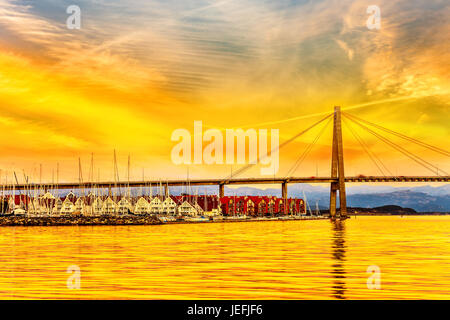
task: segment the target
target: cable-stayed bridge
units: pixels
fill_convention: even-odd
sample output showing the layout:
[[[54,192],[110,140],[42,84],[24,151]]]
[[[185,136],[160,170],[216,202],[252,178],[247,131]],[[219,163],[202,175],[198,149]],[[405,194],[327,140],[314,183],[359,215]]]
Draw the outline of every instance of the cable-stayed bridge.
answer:
[[[428,144],[395,131],[381,126],[342,111],[340,107],[335,107],[334,112],[326,116],[281,144],[277,149],[281,149],[319,124],[326,123],[319,133],[298,158],[284,177],[262,178],[236,178],[255,165],[249,163],[227,178],[175,180],[160,181],[162,180],[121,181],[87,182],[83,182],[80,174],[79,182],[73,183],[39,184],[38,188],[49,189],[57,189],[112,188],[150,186],[164,186],[166,195],[169,186],[182,186],[187,185],[198,186],[217,185],[219,189],[219,196],[223,198],[225,185],[268,184],[281,184],[282,197],[287,203],[287,185],[295,183],[330,183],[330,212],[331,218],[341,217],[345,218],[347,214],[346,195],[345,184],[349,182],[353,183],[414,182],[450,182],[450,174],[394,142],[385,135],[381,134],[380,131],[423,147],[430,151],[441,154],[446,157],[450,157],[450,152]],[[394,175],[364,141],[350,123],[357,126],[375,137],[429,171],[434,175],[428,176],[402,176]],[[331,162],[331,175],[326,177],[296,177],[292,175],[301,164],[322,135],[330,122],[333,122],[333,136]],[[342,120],[382,175],[376,176],[345,176],[342,131]],[[16,177],[16,183],[13,187],[17,190],[32,190],[38,185],[31,183],[25,183],[19,184]],[[337,194],[339,194],[339,212],[337,208]],[[115,161],[115,169],[117,172],[117,166]]]

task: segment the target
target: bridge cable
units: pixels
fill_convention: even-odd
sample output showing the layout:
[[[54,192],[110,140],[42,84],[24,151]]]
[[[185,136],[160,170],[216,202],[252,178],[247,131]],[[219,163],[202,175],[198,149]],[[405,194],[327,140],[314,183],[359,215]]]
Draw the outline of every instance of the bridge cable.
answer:
[[[387,128],[381,126],[373,123],[366,120],[350,114],[343,112],[342,113],[349,117],[353,117],[355,119],[384,131],[404,139],[431,150],[446,156],[450,157],[450,152],[445,150],[428,144],[414,138],[405,135]]]
[[[402,153],[422,166],[434,173],[440,176],[438,172],[439,170],[443,172],[448,175],[448,173],[443,170],[441,170],[437,167],[416,155],[405,149],[399,145],[386,138],[375,132],[369,128],[358,122],[349,118],[347,119],[349,119],[368,131],[373,135],[392,147],[398,151]]]
[[[369,147],[359,135],[351,126],[350,123],[348,123],[346,118],[342,118],[344,123],[355,138],[360,144],[365,152],[367,153],[369,157],[381,173],[382,175],[386,177],[386,175],[383,170],[378,163],[379,162],[384,169],[392,176],[394,175],[390,172],[390,171],[378,157],[373,151],[371,151]]]
[[[399,145],[380,135],[379,133],[375,132],[369,128],[358,121],[346,116],[348,120],[349,119],[353,122],[357,124],[361,127],[366,130],[373,135],[392,147],[398,151],[402,153],[414,161],[435,174],[440,175],[438,171],[443,171],[446,175],[450,175],[448,173],[423,159],[413,154]]]
[[[298,133],[281,144],[278,147],[271,150],[271,154],[274,152],[279,150],[285,146],[313,128],[327,119],[333,116],[333,112],[315,123],[304,130]],[[250,168],[256,164],[260,162],[261,159],[265,159],[268,155],[268,153],[264,154],[266,155],[260,156],[259,153],[255,163],[250,163],[236,171],[231,177],[231,175],[226,178],[225,181],[230,179],[246,171]]]
[[[323,134],[325,130],[328,126],[329,124],[332,120],[332,118],[331,117],[328,121],[312,142],[309,144],[302,154],[297,160],[288,172],[285,178],[289,177],[290,174],[295,172],[310,152],[314,146]]]
[[[310,152],[314,146],[323,134],[325,130],[333,119],[334,118],[330,118],[318,134],[314,139],[307,147],[300,156],[299,156],[294,164],[286,174],[286,178],[288,178],[291,174],[295,172]]]

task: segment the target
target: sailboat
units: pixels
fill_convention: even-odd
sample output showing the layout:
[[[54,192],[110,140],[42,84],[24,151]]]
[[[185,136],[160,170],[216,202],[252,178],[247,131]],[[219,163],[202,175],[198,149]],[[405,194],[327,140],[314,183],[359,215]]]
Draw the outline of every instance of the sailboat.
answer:
[[[305,215],[308,208],[308,210],[311,217],[312,215],[312,211],[307,200],[305,192],[303,190],[303,195],[305,203]]]

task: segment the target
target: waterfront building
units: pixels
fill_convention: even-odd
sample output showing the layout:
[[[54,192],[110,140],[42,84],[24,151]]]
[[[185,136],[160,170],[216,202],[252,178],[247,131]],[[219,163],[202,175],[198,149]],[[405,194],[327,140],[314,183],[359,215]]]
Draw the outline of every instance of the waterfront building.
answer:
[[[84,212],[85,215],[94,215],[94,202],[96,198],[95,194],[91,191],[83,200],[85,205]]]
[[[284,200],[281,198],[277,198],[275,201],[275,209],[279,214],[284,215],[286,210],[285,211]]]
[[[256,205],[257,203],[257,215],[260,216],[265,216],[268,212],[268,201],[267,197],[259,197],[257,200]]]
[[[111,215],[115,214],[117,211],[117,204],[110,198],[112,197],[108,197],[103,203],[102,208],[102,214]]]
[[[84,201],[82,197],[78,197],[80,198],[77,198],[74,204],[74,211],[72,212],[79,214],[84,214],[85,212],[85,205]]]
[[[60,212],[60,213],[64,215],[67,214],[72,214],[74,211],[75,207],[71,200],[67,197],[66,197],[62,204],[62,206]]]
[[[284,200],[281,198],[270,196],[225,196],[220,199],[220,207],[223,214],[228,216],[235,215],[260,216],[266,216],[290,214],[304,214],[305,211],[305,207],[303,199],[294,198],[286,199],[286,214],[285,211],[285,207]]]
[[[49,193],[51,192],[46,192],[43,196],[39,198],[40,206],[41,215],[42,214],[50,215],[51,214],[56,201],[56,199],[53,194]]]
[[[204,214],[207,215],[219,215],[220,213],[220,201],[218,196],[216,195],[199,195],[196,200],[196,202],[202,209]]]
[[[193,206],[197,212],[197,215],[203,215],[204,213],[204,211],[202,207],[196,202],[195,202]]]
[[[151,200],[150,205],[150,212],[153,214],[160,214],[163,212],[163,208],[161,200],[160,201],[159,197],[155,197]]]
[[[146,214],[150,213],[150,205],[148,201],[143,197],[140,197],[137,201],[134,208],[134,213],[137,214]]]
[[[178,212],[180,215],[189,216],[194,216],[198,215],[198,211],[197,210],[189,201],[185,200],[178,208]]]
[[[55,199],[55,198],[52,193],[51,193],[47,191],[42,197],[44,199]]]
[[[101,198],[102,197],[96,196],[92,204],[92,211],[94,215],[100,215],[102,214],[103,202]]]
[[[65,198],[68,199],[74,203],[76,199],[76,196],[75,195],[71,190],[66,196]]]
[[[255,202],[250,198],[248,196],[245,202],[244,201],[245,205],[244,210],[245,214],[250,216],[254,216],[256,211],[255,210]]]
[[[52,213],[50,214],[57,216],[55,215],[59,215],[62,209],[63,205],[63,203],[61,199],[59,198],[57,198],[54,203],[54,205],[52,209]]]
[[[132,206],[131,204],[126,197],[124,197],[118,202],[117,206],[117,210],[118,214],[122,215],[129,214],[132,210]]]
[[[15,195],[14,198],[14,211],[15,213],[18,209],[26,211],[28,205],[31,201],[31,199],[29,196],[25,195]]]
[[[162,210],[164,214],[171,215],[176,215],[177,209],[177,205],[173,198],[169,196],[168,195],[162,204]]]
[[[276,198],[269,198],[268,203],[268,209],[267,207],[268,214],[272,216],[273,215],[276,213],[279,213],[276,210]]]

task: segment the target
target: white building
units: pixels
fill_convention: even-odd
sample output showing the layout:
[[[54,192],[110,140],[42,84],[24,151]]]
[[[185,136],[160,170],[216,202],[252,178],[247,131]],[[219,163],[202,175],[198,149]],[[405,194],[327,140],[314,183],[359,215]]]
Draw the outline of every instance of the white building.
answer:
[[[61,199],[59,198],[57,199],[56,200],[52,209],[52,215],[59,215],[62,209],[63,205],[63,203]]]
[[[62,202],[62,206],[60,212],[62,214],[72,214],[74,211],[75,207],[71,200],[70,199],[66,197],[64,201]]]
[[[194,207],[197,212],[198,215],[203,215],[204,213],[203,207],[202,209],[201,206],[196,202],[195,201]]]
[[[157,197],[155,197],[151,200],[150,205],[150,212],[153,214],[158,214],[162,213],[163,209],[162,203],[160,199]]]
[[[118,214],[123,215],[125,215],[129,213],[130,210],[131,212],[132,207],[131,203],[124,197],[118,202],[117,209]]]
[[[84,200],[80,197],[75,201],[74,208],[74,212],[77,212],[81,214],[84,214],[85,210],[85,205]]]
[[[134,209],[134,213],[137,214],[146,214],[150,213],[150,205],[148,201],[143,197],[140,197],[136,203]]]
[[[178,208],[178,213],[185,216],[196,216],[198,213],[194,206],[189,203],[188,201],[184,201]]]
[[[92,204],[92,211],[94,215],[100,215],[102,214],[103,202],[101,198],[96,196]]]
[[[50,192],[46,192],[42,197],[44,199],[55,199],[55,198]]]
[[[102,214],[112,215],[116,213],[117,209],[117,205],[116,204],[111,198],[112,197],[108,197],[103,203],[102,208]]]
[[[177,210],[177,206],[174,200],[169,196],[168,195],[162,204],[162,210],[164,214],[171,215],[176,215]]]

